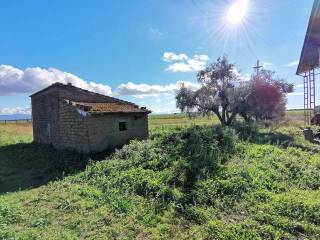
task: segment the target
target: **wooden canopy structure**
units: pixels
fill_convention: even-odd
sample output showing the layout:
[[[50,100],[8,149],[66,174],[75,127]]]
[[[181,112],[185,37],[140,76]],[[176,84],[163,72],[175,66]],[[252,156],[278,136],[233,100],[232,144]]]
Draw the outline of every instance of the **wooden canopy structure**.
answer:
[[[305,125],[310,125],[311,121],[314,116],[315,107],[316,103],[315,99],[315,90],[316,86],[315,81],[315,76],[318,75],[314,72],[320,67],[320,13],[320,0],[315,0],[309,21],[307,32],[305,37],[304,44],[301,54],[300,60],[297,71],[297,75],[302,76],[304,81],[304,99],[305,121]]]

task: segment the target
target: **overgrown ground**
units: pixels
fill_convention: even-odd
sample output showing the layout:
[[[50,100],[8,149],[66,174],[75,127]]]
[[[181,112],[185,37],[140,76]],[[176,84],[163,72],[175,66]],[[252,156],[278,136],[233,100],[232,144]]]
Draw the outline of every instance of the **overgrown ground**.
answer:
[[[64,175],[74,173],[82,169],[84,169],[89,160],[89,156],[80,155],[73,152],[63,151],[57,151],[49,146],[36,144],[32,143],[32,127],[31,123],[20,123],[16,124],[0,124],[0,193],[19,190],[42,185],[50,181],[62,178]]]
[[[189,127],[163,126],[159,122],[166,121],[164,116],[155,124],[151,122],[151,135],[149,141],[133,142],[114,154],[105,161],[90,163],[84,171],[76,167],[68,172],[80,172],[58,181],[53,181],[35,189],[1,194],[0,199],[0,239],[320,239],[320,147],[304,141],[300,130],[294,124],[276,129],[257,129],[239,125],[233,129],[224,129],[217,126],[207,125]],[[68,152],[59,152],[39,146],[32,146],[39,150],[19,148],[13,153],[5,148],[19,144],[31,145],[31,132],[19,130],[16,134],[8,134],[8,127],[0,126],[0,174],[6,182],[5,172],[12,159],[19,162],[15,165],[23,164],[23,159],[37,162],[38,158],[42,169],[46,158],[64,163],[66,158],[71,163],[79,157],[85,162],[89,160],[82,156],[78,156]],[[170,121],[181,121],[182,116],[173,116]],[[40,171],[35,165],[31,164],[34,171]],[[46,173],[50,174],[50,168],[55,166],[51,164]]]

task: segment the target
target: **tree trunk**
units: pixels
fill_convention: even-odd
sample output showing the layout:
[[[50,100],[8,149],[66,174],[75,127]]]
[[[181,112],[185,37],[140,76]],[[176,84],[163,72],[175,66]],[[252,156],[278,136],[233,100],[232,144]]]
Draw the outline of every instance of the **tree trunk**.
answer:
[[[226,122],[226,110],[223,106],[222,111],[222,121],[224,125]]]
[[[219,112],[220,111],[214,111],[214,112],[218,118],[221,124],[224,125],[225,125],[225,120],[224,122],[223,118]]]
[[[246,123],[250,123],[251,122],[251,118],[245,113],[242,113],[240,114],[243,119],[244,119]]]
[[[235,110],[234,113],[233,111],[231,115],[228,119],[227,122],[227,126],[230,126],[235,118],[237,114],[237,113]]]

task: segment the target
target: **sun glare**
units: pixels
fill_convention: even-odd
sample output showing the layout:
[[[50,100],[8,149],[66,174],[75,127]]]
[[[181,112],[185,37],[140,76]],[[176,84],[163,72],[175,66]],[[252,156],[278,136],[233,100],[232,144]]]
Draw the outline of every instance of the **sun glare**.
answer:
[[[231,55],[244,54],[251,57],[253,56],[256,58],[256,52],[255,50],[259,42],[257,42],[263,40],[261,33],[264,28],[265,23],[268,22],[267,18],[270,7],[270,1],[236,0],[203,0],[199,1],[192,1],[196,9],[199,9],[199,17],[194,19],[196,27],[203,25],[202,32],[203,33],[201,46],[209,45],[217,47],[217,50],[222,54],[228,53]],[[197,18],[201,21],[196,22]]]
[[[236,25],[240,23],[245,19],[248,9],[249,0],[236,0],[231,6],[228,11],[227,14],[227,21],[232,24]]]

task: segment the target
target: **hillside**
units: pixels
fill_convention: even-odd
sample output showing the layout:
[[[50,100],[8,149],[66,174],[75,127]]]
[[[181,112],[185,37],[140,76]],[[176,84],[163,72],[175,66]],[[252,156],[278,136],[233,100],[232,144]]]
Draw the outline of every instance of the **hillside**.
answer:
[[[34,189],[2,194],[0,198],[0,239],[320,239],[320,155],[318,146],[304,142],[300,131],[293,127],[281,128],[272,132],[265,129],[259,131],[239,125],[236,129],[225,129],[215,126],[192,127],[186,128],[170,127],[153,129],[149,140],[141,142],[134,141],[103,161],[90,164],[85,170],[59,181],[55,181]],[[1,138],[0,156],[9,159],[8,153],[4,153],[3,149],[17,139],[13,138],[5,142]],[[71,153],[56,153],[51,149],[50,155],[57,154],[53,159],[65,158],[71,160]],[[32,157],[38,157],[45,153],[38,150]],[[30,141],[27,137],[21,141]]]

